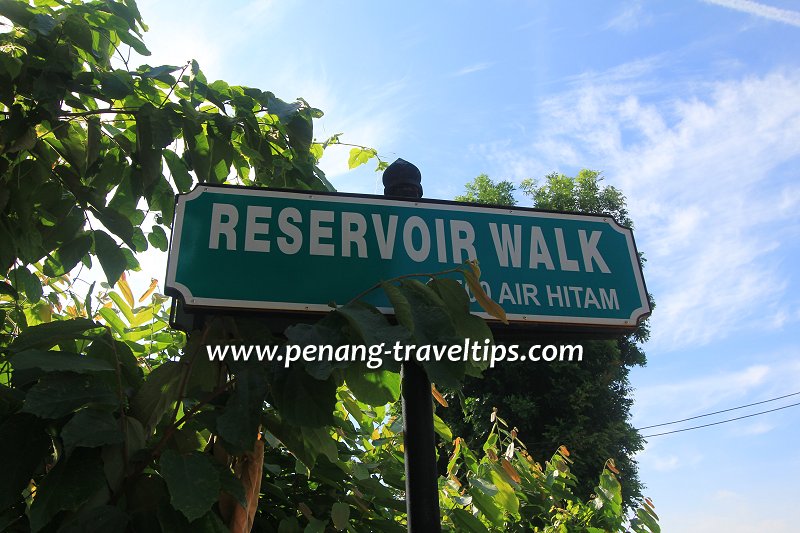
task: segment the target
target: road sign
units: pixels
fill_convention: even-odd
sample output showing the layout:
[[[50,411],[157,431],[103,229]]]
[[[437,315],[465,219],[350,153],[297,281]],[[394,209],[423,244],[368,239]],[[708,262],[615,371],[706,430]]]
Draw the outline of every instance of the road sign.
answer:
[[[394,199],[381,196],[289,191],[223,186],[200,185],[187,194],[178,196],[167,273],[166,291],[182,298],[188,307],[252,310],[329,312],[331,302],[341,305],[377,282],[406,274],[439,272],[459,265],[468,259],[477,259],[482,272],[482,285],[487,294],[504,308],[510,321],[573,326],[602,326],[631,327],[651,312],[632,232],[608,216],[553,212],[521,208],[492,207],[444,201]],[[363,299],[386,311],[391,311],[382,291],[373,291]],[[475,301],[471,311],[488,318]]]

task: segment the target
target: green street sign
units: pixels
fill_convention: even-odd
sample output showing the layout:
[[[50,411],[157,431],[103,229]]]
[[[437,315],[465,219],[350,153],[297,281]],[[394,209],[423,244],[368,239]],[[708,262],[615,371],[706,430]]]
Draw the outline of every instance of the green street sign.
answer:
[[[458,266],[468,259],[478,259],[481,271],[481,283],[486,293],[503,307],[512,322],[574,326],[631,328],[651,311],[631,229],[620,226],[612,217],[424,200],[402,200],[379,196],[330,193],[310,193],[223,186],[202,185],[177,199],[166,286],[168,293],[181,298],[187,307],[245,310],[328,312],[331,302],[342,305],[377,282],[405,274],[438,272]],[[391,311],[382,291],[373,291],[363,298],[385,312]],[[490,319],[473,299],[472,312]]]

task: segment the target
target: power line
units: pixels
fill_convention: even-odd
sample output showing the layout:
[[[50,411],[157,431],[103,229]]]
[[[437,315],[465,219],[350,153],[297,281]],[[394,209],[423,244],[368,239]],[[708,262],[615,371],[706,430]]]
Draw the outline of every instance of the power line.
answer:
[[[642,436],[642,438],[647,438],[692,430],[721,424],[734,421],[752,417],[800,405],[800,401],[796,403],[760,412],[742,416],[702,425],[654,434]]]
[[[675,424],[695,419],[714,415],[741,409],[778,400],[793,396],[800,394],[800,391],[773,398],[761,401],[713,412],[699,415],[674,421],[637,428],[637,431],[658,427]]]

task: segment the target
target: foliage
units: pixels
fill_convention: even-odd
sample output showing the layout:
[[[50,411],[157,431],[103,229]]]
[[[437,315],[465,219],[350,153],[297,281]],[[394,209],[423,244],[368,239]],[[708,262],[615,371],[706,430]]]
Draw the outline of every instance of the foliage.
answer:
[[[472,202],[496,205],[516,205],[516,200],[513,195],[515,188],[511,182],[506,180],[495,182],[485,174],[481,174],[472,181],[465,185],[465,194],[454,197],[456,201]]]
[[[554,172],[546,176],[544,182],[540,184],[537,180],[529,178],[522,181],[519,188],[532,200],[533,206],[537,208],[579,212],[584,213],[611,214],[620,224],[633,228],[633,223],[629,217],[625,202],[625,198],[620,190],[610,185],[601,186],[602,179],[601,172],[583,169],[574,177]]]
[[[448,412],[445,418],[457,433],[474,445],[489,429],[488,420],[493,408],[515,413],[519,432],[528,442],[532,454],[539,458],[563,442],[568,442],[576,462],[573,469],[580,481],[575,493],[585,498],[595,490],[591,482],[600,474],[599,468],[606,458],[613,457],[624,481],[623,492],[626,509],[641,495],[642,487],[633,455],[642,449],[642,438],[629,422],[631,403],[628,376],[631,367],[646,365],[646,358],[639,345],[649,337],[648,323],[644,320],[633,333],[618,340],[587,340],[583,338],[558,338],[559,343],[584,345],[584,357],[582,362],[554,362],[534,367],[529,363],[507,363],[486,371],[482,379],[467,379],[458,395],[463,413]],[[599,171],[581,170],[575,178],[553,172],[540,183],[531,179],[523,180],[520,187],[536,208],[556,210],[611,214],[622,224],[632,227],[622,193],[612,186],[603,186]],[[494,203],[498,195],[507,193],[507,186],[494,191],[486,189],[474,200],[483,203]],[[487,182],[481,175],[466,189],[471,192]]]
[[[402,423],[388,408],[399,396],[397,365],[390,361],[371,373],[353,363],[256,364],[235,358],[211,360],[204,349],[210,345],[345,345],[400,341],[418,344],[492,338],[485,322],[469,313],[466,294],[453,277],[462,276],[491,313],[503,315],[479,289],[477,264],[464,264],[443,275],[428,275],[426,284],[409,275],[381,285],[395,308],[396,324],[357,298],[312,324],[297,324],[277,333],[259,319],[210,316],[189,336],[169,328],[165,298],[156,292],[157,281],[136,299],[124,272],[139,269],[137,257],[150,246],[166,250],[175,195],[203,182],[319,190],[332,188],[317,164],[327,146],[339,143],[338,136],[319,143],[313,139],[313,119],[322,114],[302,100],[289,103],[258,89],[208,81],[194,60],[183,66],[128,66],[125,49],[148,55],[141,38],[146,29],[133,0],[82,2],[0,0],[0,14],[14,23],[9,32],[0,35],[0,465],[0,531],[352,531],[404,531]],[[456,438],[450,476],[483,491],[474,505],[443,485],[446,524],[486,529],[530,528],[545,507],[552,525],[561,508],[601,520],[609,508],[616,528],[622,521],[616,485],[606,479],[606,499],[580,506],[555,484],[504,480],[496,465],[500,448],[489,445],[480,461]],[[480,375],[481,366],[426,363],[427,372],[438,384],[457,387],[466,375]],[[100,290],[80,285],[82,270],[99,266],[107,277]],[[355,147],[354,165],[378,156],[368,148]],[[453,439],[451,431],[437,416],[437,431],[447,446]],[[555,479],[565,472],[556,458],[543,471]],[[532,479],[520,457],[512,457],[509,464]],[[505,445],[499,426],[489,438]],[[546,503],[528,508],[528,499]]]
[[[577,481],[571,469],[574,462],[568,449],[562,445],[543,466],[533,460],[524,443],[519,439],[516,427],[509,430],[509,425],[494,410],[489,419],[491,427],[488,437],[481,446],[482,456],[474,453],[463,439],[457,437],[448,461],[446,477],[440,478],[445,523],[451,523],[454,531],[503,531],[582,532],[623,531],[629,526],[633,532],[660,532],[652,502],[648,499],[637,499],[633,504],[633,518],[628,522],[623,511],[621,486],[617,478],[620,473],[612,459],[606,461],[600,473],[591,497],[584,501],[573,496]]]

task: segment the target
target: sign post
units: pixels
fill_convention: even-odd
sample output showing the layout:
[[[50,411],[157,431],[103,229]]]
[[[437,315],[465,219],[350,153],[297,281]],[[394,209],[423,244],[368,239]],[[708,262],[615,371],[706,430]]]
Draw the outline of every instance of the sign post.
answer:
[[[441,532],[440,513],[438,497],[438,476],[435,453],[435,440],[431,383],[423,368],[414,361],[401,363],[401,406],[403,418],[407,520],[408,531],[412,533]],[[417,167],[399,158],[384,171],[383,179],[385,196],[416,198],[422,198],[421,174]]]
[[[344,304],[367,287],[401,275],[439,272],[478,259],[483,291],[504,308],[508,321],[525,330],[586,332],[617,335],[633,330],[651,310],[631,229],[619,225],[612,217],[422,199],[421,174],[415,166],[398,158],[384,173],[385,196],[289,191],[203,184],[177,199],[167,273],[166,292],[181,299],[180,315],[187,321],[197,312],[269,312],[285,318],[297,313],[328,313],[332,302]],[[439,532],[440,524],[431,385],[422,367],[412,362],[401,365],[408,531]],[[373,291],[362,298],[386,313],[393,311],[382,291]],[[493,322],[473,297],[470,311]]]

